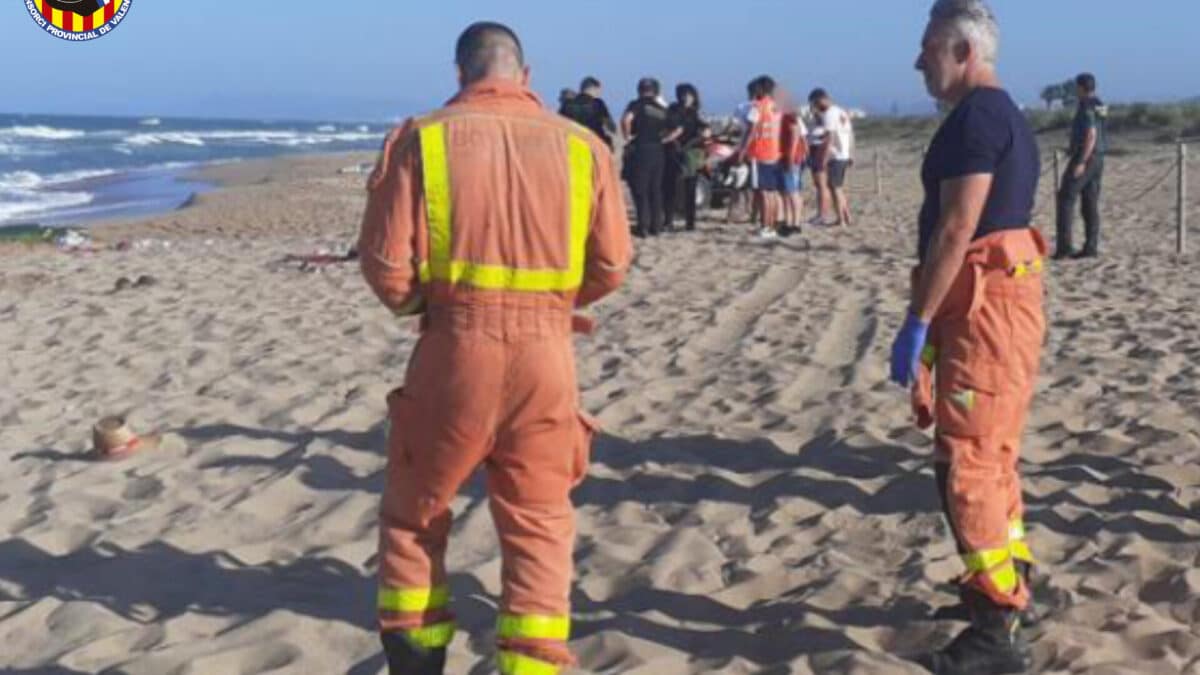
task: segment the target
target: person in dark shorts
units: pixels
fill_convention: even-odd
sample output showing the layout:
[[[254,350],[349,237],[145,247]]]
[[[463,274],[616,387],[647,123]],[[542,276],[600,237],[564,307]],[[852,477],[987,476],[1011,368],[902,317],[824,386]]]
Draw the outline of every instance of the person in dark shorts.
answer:
[[[634,234],[639,237],[656,236],[662,231],[665,215],[663,187],[667,145],[678,139],[684,133],[681,128],[671,126],[671,120],[667,108],[658,100],[661,88],[657,79],[644,78],[637,83],[638,98],[628,105],[622,119],[622,129],[629,147],[624,158],[629,164],[625,172],[634,197],[637,219]]]
[[[684,83],[676,86],[676,101],[669,106],[670,123],[672,127],[682,129],[682,133],[677,140],[667,146],[667,156],[664,175],[665,230],[674,230],[675,214],[679,206],[683,207],[686,231],[695,230],[697,177],[693,172],[689,177],[686,164],[686,149],[697,141],[702,123],[700,111],[701,104],[698,90],[692,84]]]
[[[892,346],[891,380],[909,389],[913,415],[921,429],[934,425],[934,480],[965,570],[957,585],[971,623],[943,649],[926,654],[921,663],[935,675],[1015,674],[1028,672],[1034,660],[1021,628],[1036,618],[1030,611],[1033,558],[1026,542],[1019,463],[1021,442],[1034,394],[1046,329],[1042,271],[1046,245],[1031,223],[1040,172],[1039,148],[1027,118],[1000,84],[996,71],[1000,32],[994,15],[984,0],[937,0],[932,9],[916,65],[933,97],[953,108],[931,141],[921,172],[925,198],[919,214],[918,265],[913,271],[908,315]]]
[[[748,129],[738,154],[741,159],[749,162],[751,187],[760,217],[758,236],[763,242],[778,239],[777,226],[781,208],[780,191],[784,188],[780,163],[782,153],[780,148],[782,115],[774,98],[775,86],[774,79],[764,75],[748,84],[748,91],[753,98],[753,105],[747,112]]]
[[[854,137],[852,121],[848,112],[836,104],[826,90],[818,88],[810,93],[809,102],[821,121],[820,126],[824,131],[825,140],[821,160],[826,168],[828,186],[837,218],[835,224],[849,226],[852,221],[848,192],[846,188],[846,173],[853,164],[853,154]]]
[[[600,81],[593,77],[589,76],[583,79],[580,86],[580,92],[560,107],[559,113],[590,130],[603,140],[611,149],[613,145],[612,135],[617,129],[605,101],[601,98],[602,88]]]
[[[1096,94],[1096,79],[1091,73],[1084,73],[1075,78],[1079,103],[1072,127],[1069,151],[1069,159],[1057,197],[1057,233],[1054,259],[1059,260],[1070,257],[1089,258],[1098,256],[1101,223],[1099,205],[1107,144],[1105,125],[1107,109]],[[1073,251],[1073,211],[1082,196],[1081,212],[1085,225],[1085,245],[1081,252]]]

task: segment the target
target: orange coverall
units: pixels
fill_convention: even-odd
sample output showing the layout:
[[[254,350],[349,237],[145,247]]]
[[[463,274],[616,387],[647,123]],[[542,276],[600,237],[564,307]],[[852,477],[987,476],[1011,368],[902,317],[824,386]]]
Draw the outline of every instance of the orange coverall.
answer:
[[[379,620],[383,633],[400,633],[418,647],[436,649],[448,645],[455,631],[444,559],[451,522],[449,503],[477,465],[486,465],[490,505],[502,548],[502,594],[497,630],[501,673],[554,672],[573,661],[567,648],[575,523],[569,492],[585,476],[594,424],[579,409],[572,339],[573,312],[619,288],[632,258],[630,232],[620,185],[609,149],[588,130],[545,110],[536,95],[514,82],[487,80],[468,86],[439,112],[409,121],[390,135],[369,185],[369,198],[359,243],[363,274],[382,302],[398,314],[422,314],[422,333],[409,364],[404,386],[388,396],[391,427],[386,487],[381,506]]]
[[[972,243],[959,276],[931,324],[929,338],[913,393],[913,407],[920,427],[935,423],[937,471],[943,503],[968,573],[967,582],[999,605],[1024,609],[1029,602],[1028,590],[1014,563],[1034,563],[1025,539],[1022,498],[1018,464],[1021,440],[1034,392],[1045,331],[1042,268],[1046,247],[1038,231],[1030,228],[993,233]]]

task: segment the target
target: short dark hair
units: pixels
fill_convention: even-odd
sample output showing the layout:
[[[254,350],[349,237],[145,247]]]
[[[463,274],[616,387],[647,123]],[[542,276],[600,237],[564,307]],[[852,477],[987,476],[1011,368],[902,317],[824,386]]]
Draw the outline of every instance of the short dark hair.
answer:
[[[1095,92],[1097,85],[1095,76],[1090,73],[1080,73],[1075,80],[1076,84],[1086,92],[1090,94]]]
[[[758,80],[760,84],[760,96],[769,96],[774,94],[776,87],[776,82],[769,75],[762,75]]]
[[[516,33],[506,25],[495,22],[483,21],[472,24],[465,29],[458,39],[455,52],[456,63],[469,79],[475,79],[487,70],[493,50],[508,43],[513,48],[519,65],[524,66],[523,47]]]
[[[692,83],[682,83],[677,85],[675,92],[677,101],[682,103],[684,96],[690,94],[694,102],[694,107],[698,112],[701,108],[701,100],[697,89]]]
[[[829,96],[828,92],[823,88],[818,87],[811,91],[808,98],[809,103],[814,103],[821,99],[828,98]]]
[[[592,76],[586,76],[581,82],[579,90],[582,92],[590,88],[601,86],[601,82],[596,78]]]
[[[637,88],[639,96],[655,96],[659,95],[661,88],[659,81],[656,78],[646,77],[638,81]]]

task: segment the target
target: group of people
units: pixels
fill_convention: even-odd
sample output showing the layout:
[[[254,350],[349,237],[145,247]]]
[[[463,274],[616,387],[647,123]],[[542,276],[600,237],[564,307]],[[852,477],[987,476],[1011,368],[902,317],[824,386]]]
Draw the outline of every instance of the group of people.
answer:
[[[711,129],[701,116],[701,102],[697,87],[686,83],[679,84],[675,91],[675,101],[669,104],[663,100],[659,80],[644,77],[637,85],[638,96],[627,105],[620,121],[619,129],[625,144],[622,175],[630,186],[636,211],[635,237],[652,237],[673,229],[678,210],[682,207],[685,231],[695,231],[697,204],[696,195],[699,173],[704,161],[704,145],[711,137]],[[583,78],[579,93],[565,90],[560,97],[559,113],[593,131],[611,148],[617,128],[601,96],[601,84],[595,77]]]
[[[803,176],[805,169],[811,170],[817,196],[817,213],[809,224],[850,225],[852,220],[845,176],[853,162],[854,133],[850,115],[822,88],[814,89],[809,97],[810,126],[799,107],[782,105],[777,101],[775,80],[764,74],[747,85],[748,100],[735,114],[742,130],[741,141],[731,161],[748,166],[752,201],[751,218],[761,239],[776,239],[782,227],[798,231],[804,219]],[[676,86],[674,103],[665,102],[658,79],[644,78],[637,83],[637,97],[626,106],[618,127],[625,143],[622,174],[632,190],[636,216],[634,234],[640,238],[674,230],[675,217],[682,208],[685,231],[694,231],[699,198],[697,192],[699,176],[708,161],[709,144],[715,143],[712,127],[702,114],[700,94],[695,86],[686,82]],[[601,96],[601,83],[590,75],[582,80],[579,91],[562,90],[559,113],[596,133],[611,148],[618,128]]]
[[[595,327],[574,313],[618,289],[631,267],[632,241],[616,164],[608,146],[616,127],[601,102],[599,83],[589,79],[568,111],[594,134],[546,110],[531,89],[522,44],[511,28],[491,22],[470,25],[455,47],[461,91],[445,108],[407,122],[388,137],[373,175],[358,248],[364,276],[382,303],[399,316],[420,316],[422,332],[402,387],[389,394],[388,470],[380,518],[378,618],[391,674],[442,675],[455,627],[445,556],[452,523],[451,501],[475,469],[483,465],[503,560],[496,632],[498,669],[502,675],[555,675],[574,663],[569,647],[575,517],[569,493],[586,475],[595,422],[580,410],[571,335]],[[916,64],[931,95],[953,109],[934,136],[920,173],[924,194],[908,314],[891,348],[891,380],[908,389],[916,425],[934,428],[936,489],[964,566],[958,584],[970,624],[944,648],[931,647],[921,661],[936,675],[983,675],[1027,672],[1033,660],[1022,629],[1039,619],[1031,604],[1035,561],[1026,539],[1018,461],[1045,335],[1042,272],[1046,246],[1031,222],[1040,171],[1039,149],[1027,119],[997,79],[998,25],[985,0],[935,0]],[[668,153],[704,130],[696,89],[680,85],[675,106],[662,105],[657,81],[645,80],[620,122],[628,143],[641,233],[659,230]],[[799,124],[780,114],[769,78],[753,82],[748,132],[737,153],[752,165],[763,230],[773,230],[779,190],[797,184]],[[818,89],[811,98],[825,128],[825,151],[812,150],[844,224],[850,215],[842,188],[852,146],[837,125],[836,106]]]
[[[748,163],[753,202],[751,219],[758,227],[758,236],[765,241],[778,238],[781,226],[797,230],[803,221],[803,175],[806,167],[811,171],[817,194],[817,212],[809,225],[850,226],[852,218],[846,183],[847,173],[853,163],[854,132],[850,114],[834,102],[825,88],[813,89],[808,98],[811,129],[798,107],[779,104],[776,81],[764,74],[747,84],[748,101],[738,110],[738,117],[745,131],[735,161]]]

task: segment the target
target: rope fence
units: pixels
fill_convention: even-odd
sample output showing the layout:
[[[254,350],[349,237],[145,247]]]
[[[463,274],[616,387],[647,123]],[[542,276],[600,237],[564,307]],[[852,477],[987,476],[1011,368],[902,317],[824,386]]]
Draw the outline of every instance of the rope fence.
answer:
[[[1188,147],[1189,143],[1200,143],[1200,137],[1192,137],[1179,139],[1175,153],[1159,155],[1148,159],[1151,163],[1168,162],[1166,169],[1151,180],[1130,199],[1124,201],[1130,203],[1140,202],[1165,184],[1172,175],[1176,175],[1176,253],[1183,254],[1187,253]],[[1052,175],[1053,192],[1057,195],[1062,175],[1061,166],[1062,152],[1056,149],[1052,154],[1052,161],[1044,162],[1039,178],[1039,185],[1048,173]],[[885,153],[877,149],[872,159],[875,197],[882,197],[884,193],[884,171],[886,159]],[[923,157],[927,149],[920,151]]]

